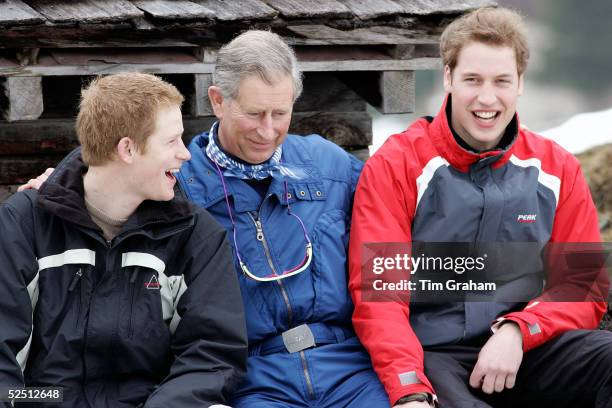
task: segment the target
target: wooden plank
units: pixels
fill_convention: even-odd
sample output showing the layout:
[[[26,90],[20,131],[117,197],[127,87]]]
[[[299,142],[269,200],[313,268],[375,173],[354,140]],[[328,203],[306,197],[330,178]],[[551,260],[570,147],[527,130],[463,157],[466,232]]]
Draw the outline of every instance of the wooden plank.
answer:
[[[410,59],[414,58],[416,49],[415,45],[400,44],[395,46],[390,49],[390,54],[393,59],[399,59],[403,60]]]
[[[19,64],[19,65],[23,66],[33,64],[38,64],[38,57],[40,50],[39,48],[24,48],[16,52],[16,58]]]
[[[310,73],[306,73],[303,80],[304,90],[302,94],[295,104],[293,112],[309,112],[321,110],[328,112],[354,112],[366,110],[366,103],[362,98],[343,82],[334,73],[323,73],[314,72]]]
[[[6,109],[3,113],[4,118],[9,121],[26,120],[30,120],[37,119],[43,111],[42,77],[8,77],[4,83],[4,93],[7,99],[7,104]]]
[[[20,0],[5,0],[0,2],[0,25],[7,25],[38,24],[44,22],[45,18],[29,6]]]
[[[169,19],[188,19],[205,18],[212,19],[215,14],[213,11],[201,5],[185,0],[130,0],[134,5],[145,12],[156,18]]]
[[[387,71],[381,73],[380,82],[380,90],[382,97],[382,101],[381,105],[376,107],[382,114],[409,113],[414,112],[415,108],[415,80],[413,71]]]
[[[379,0],[375,1],[367,0],[338,0],[353,12],[356,16],[362,20],[374,19],[375,18],[402,13],[403,9],[396,3],[390,0]]]
[[[280,12],[282,16],[290,19],[301,18],[347,18],[352,16],[351,11],[343,4],[335,0],[267,0],[268,4]]]
[[[60,65],[56,63],[50,64],[48,60],[41,57],[38,64],[24,67],[0,67],[0,76],[43,76],[94,75],[124,72],[146,72],[156,74],[209,74],[214,72],[215,63],[123,63],[119,62],[111,63],[102,63],[93,61],[85,65]],[[435,70],[443,68],[439,58],[416,58],[408,60],[392,60],[388,55],[375,59],[360,59],[348,60],[340,58],[334,58],[326,60],[304,58],[299,60],[300,69],[305,72],[350,71]]]
[[[430,57],[440,57],[440,53],[439,44],[420,44],[415,47],[415,58]]]
[[[193,2],[213,11],[217,19],[222,21],[253,20],[270,20],[276,17],[278,12],[261,1],[257,0],[192,0]]]
[[[191,115],[196,116],[210,116],[214,114],[208,97],[208,89],[212,84],[212,74],[196,74],[194,77],[194,92],[191,96]]]
[[[113,21],[127,20],[133,18],[141,17],[145,14],[127,0],[84,0],[76,2],[70,1],[44,0],[29,0],[30,5],[37,11],[53,23],[75,23],[90,22]]]
[[[26,122],[0,122],[0,180],[0,184],[21,184],[43,172],[48,167],[54,167],[62,157],[77,145],[77,140],[74,127],[74,119],[41,119],[36,121]],[[356,147],[370,145],[372,140],[372,118],[365,112],[297,112],[293,114],[290,133],[306,135],[317,133],[342,146]],[[187,144],[196,135],[208,130],[216,119],[213,115],[202,117],[183,117],[184,131],[183,139]]]
[[[287,29],[303,38],[289,37],[284,38],[292,45],[333,45],[352,44],[357,45],[380,44],[435,44],[439,42],[439,36],[429,34],[420,30],[378,26],[348,30],[341,30],[323,25],[289,25]]]
[[[341,146],[369,146],[372,142],[372,119],[368,113],[364,112],[301,112],[294,114],[292,120],[290,128],[290,133],[305,135],[312,134],[319,134]]]
[[[416,15],[441,14],[457,14],[483,7],[492,6],[497,6],[496,2],[492,0],[392,0],[395,2],[402,8],[404,13]]]
[[[194,56],[200,61],[206,63],[215,63],[217,58],[218,48],[208,47],[198,47],[194,49]]]
[[[45,156],[57,154],[64,155],[70,151],[78,145],[74,120],[62,118],[63,119],[41,119],[34,121],[8,122],[0,121],[0,157],[5,156],[13,157],[18,156]],[[187,142],[196,135],[209,129],[216,118],[212,116],[198,118],[184,117],[184,132],[183,139]],[[7,182],[0,182],[2,184]]]
[[[0,156],[0,184],[25,184],[30,178],[34,178],[43,173],[47,168],[56,166],[62,159],[64,155],[53,155],[49,156]]]
[[[100,63],[109,64],[187,64],[199,62],[198,60],[189,49],[131,49],[101,49],[58,49],[48,50],[46,54],[39,57],[39,65],[53,65],[53,64],[70,66],[71,65],[87,65]]]
[[[5,156],[64,154],[70,151],[78,145],[78,141],[76,135],[73,120],[63,119],[42,119],[34,121],[25,121],[9,123],[5,122],[0,122],[0,156]]]
[[[12,26],[10,30],[4,30],[0,36],[0,48],[31,48],[35,46],[42,48],[97,48],[104,47],[121,48],[132,47],[145,48],[168,47],[194,47],[199,45],[199,41],[207,40],[201,36],[197,38],[193,37],[197,42],[188,42],[186,38],[177,36],[173,38],[169,34],[136,29],[130,26],[129,30],[109,30],[102,28],[98,25],[87,25],[85,30],[82,25],[76,26],[63,26],[44,25],[31,27]]]

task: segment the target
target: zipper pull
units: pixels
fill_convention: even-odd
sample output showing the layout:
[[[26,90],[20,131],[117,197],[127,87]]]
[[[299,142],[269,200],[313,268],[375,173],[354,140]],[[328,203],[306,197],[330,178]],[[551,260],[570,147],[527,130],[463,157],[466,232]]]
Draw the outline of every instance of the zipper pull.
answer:
[[[135,268],[132,273],[130,280],[130,284],[133,284],[136,280],[137,275],[138,271],[138,268]]]
[[[255,221],[257,232],[256,239],[259,241],[263,241],[264,238],[263,231],[261,223],[261,222],[259,219]]]
[[[71,292],[74,290],[78,281],[82,276],[82,270],[80,267],[75,274],[69,286],[68,291]]]

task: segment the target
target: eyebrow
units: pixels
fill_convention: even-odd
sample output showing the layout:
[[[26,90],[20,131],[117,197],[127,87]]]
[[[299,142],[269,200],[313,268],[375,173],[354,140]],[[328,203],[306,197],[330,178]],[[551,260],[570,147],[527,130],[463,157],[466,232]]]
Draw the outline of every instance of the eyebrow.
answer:
[[[467,72],[461,74],[461,77],[469,77],[474,76],[479,77],[483,76],[481,74],[474,72]],[[494,77],[497,78],[507,77],[511,77],[514,75],[511,73],[503,73],[496,76]]]

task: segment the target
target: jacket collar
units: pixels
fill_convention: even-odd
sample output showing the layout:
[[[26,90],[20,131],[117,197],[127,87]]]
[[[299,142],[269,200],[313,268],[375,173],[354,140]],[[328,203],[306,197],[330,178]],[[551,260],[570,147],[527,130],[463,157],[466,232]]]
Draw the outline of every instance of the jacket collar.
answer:
[[[516,140],[520,134],[520,125],[518,114],[514,115],[513,122],[507,126],[512,127],[517,130],[507,141],[505,147],[488,150],[483,152],[475,152],[462,147],[455,139],[446,112],[451,96],[448,94],[437,116],[433,119],[430,129],[430,136],[438,152],[455,168],[463,172],[469,171],[470,167],[475,167],[479,168],[491,165],[495,168],[500,167],[508,161],[514,148]]]
[[[90,229],[100,230],[98,226],[93,222],[85,206],[84,197],[83,174],[87,172],[87,167],[82,160],[80,147],[71,152],[56,168],[49,178],[40,189],[36,204],[40,208],[69,222]],[[147,200],[143,202],[129,218],[122,228],[120,235],[123,231],[148,228],[158,234],[164,227],[172,227],[179,223],[192,219],[192,206],[180,197],[176,195],[173,200],[165,202]]]
[[[186,193],[188,197],[199,205],[207,208],[226,198],[224,189],[216,167],[206,154],[206,147],[211,133],[207,132],[197,136],[191,141],[189,148],[192,158],[182,166],[179,176],[181,183],[187,186]],[[250,187],[246,187],[245,181],[234,177],[224,177],[227,194],[233,198],[233,210],[239,213],[258,210],[261,203],[261,196]],[[292,156],[293,149],[286,148],[292,143],[292,135],[288,135],[283,146],[283,160],[300,166],[307,174],[307,178],[296,181],[287,181],[289,192],[295,190],[294,185],[302,185],[317,182],[317,189],[322,189],[319,172],[305,149],[300,149],[298,156]],[[274,179],[270,183],[266,196],[274,195],[282,205],[286,205],[285,187],[284,182]],[[295,201],[294,193],[290,195],[289,204]],[[322,195],[327,196],[324,190]]]

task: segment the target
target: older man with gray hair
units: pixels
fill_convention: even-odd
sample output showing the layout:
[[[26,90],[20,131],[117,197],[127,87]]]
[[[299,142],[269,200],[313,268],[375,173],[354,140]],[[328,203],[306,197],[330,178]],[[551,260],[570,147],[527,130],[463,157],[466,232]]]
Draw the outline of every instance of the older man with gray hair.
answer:
[[[347,288],[347,265],[346,260],[350,215],[355,187],[363,164],[339,147],[317,135],[302,137],[288,134],[293,105],[302,91],[302,81],[294,52],[278,35],[264,31],[249,31],[236,38],[220,50],[209,96],[217,121],[208,132],[195,137],[189,147],[192,159],[182,167],[178,179],[182,188],[191,200],[210,211],[229,231],[245,307],[249,342],[248,373],[233,401],[233,407],[371,407],[389,407],[389,401],[371,366],[370,358],[351,328],[352,303]]]

